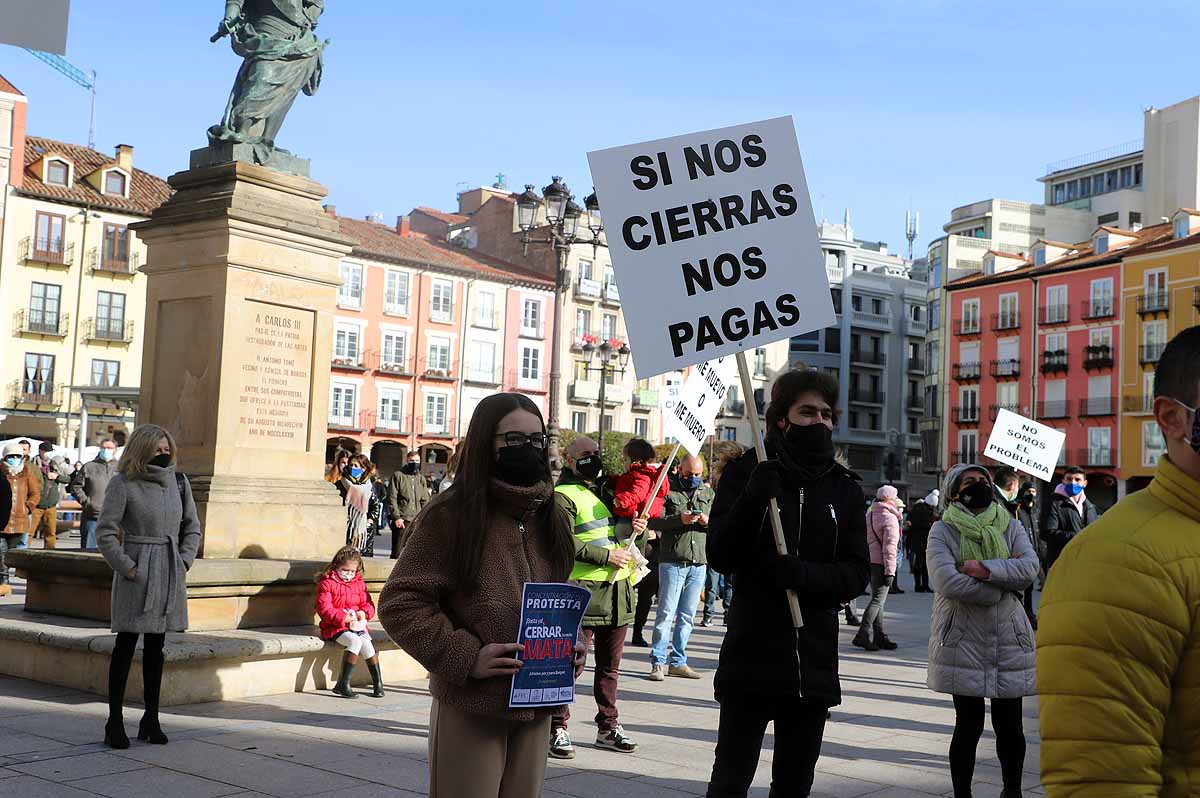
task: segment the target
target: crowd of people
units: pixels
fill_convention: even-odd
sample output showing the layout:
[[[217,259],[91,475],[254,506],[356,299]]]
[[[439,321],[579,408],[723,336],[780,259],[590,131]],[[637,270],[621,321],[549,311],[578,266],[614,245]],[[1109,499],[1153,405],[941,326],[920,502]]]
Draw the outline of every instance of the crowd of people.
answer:
[[[364,659],[372,678],[371,697],[384,696],[383,678],[369,624],[377,617],[386,633],[429,671],[432,700],[429,738],[430,795],[444,798],[539,795],[549,758],[574,758],[569,706],[511,708],[509,681],[522,667],[516,627],[525,583],[571,581],[591,592],[573,658],[577,677],[592,652],[597,747],[629,755],[639,748],[619,720],[620,667],[627,643],[647,649],[647,680],[704,678],[687,660],[694,623],[711,624],[721,601],[726,629],[712,686],[720,711],[708,798],[745,798],[756,774],[766,729],[773,724],[772,795],[809,796],[831,709],[841,703],[839,617],[858,628],[849,644],[876,653],[900,647],[886,633],[885,610],[907,556],[915,593],[932,593],[926,679],[929,690],[950,696],[956,719],[946,759],[955,798],[970,798],[989,703],[1005,798],[1021,795],[1026,749],[1024,698],[1039,696],[1042,785],[1051,798],[1194,795],[1199,773],[1200,639],[1195,622],[1200,590],[1200,326],[1171,340],[1157,365],[1153,412],[1166,446],[1152,483],[1101,514],[1087,496],[1087,473],[1070,467],[1039,512],[1039,481],[1023,481],[1013,469],[966,462],[949,470],[939,488],[907,507],[897,486],[883,485],[867,503],[858,476],[840,460],[832,436],[840,397],[837,379],[816,369],[785,372],[774,382],[765,414],[765,457],[726,443],[713,464],[691,455],[664,464],[646,440],[628,441],[623,474],[604,474],[598,442],[577,436],[566,450],[563,472],[553,480],[546,427],[538,407],[522,393],[500,393],[481,401],[446,480],[431,486],[416,452],[384,483],[367,457],[339,451],[326,478],[340,490],[346,507],[345,546],[334,553],[317,586],[314,610],[322,638],[344,650],[333,695],[353,700],[352,671]],[[135,647],[142,638],[145,711],[136,736],[155,745],[168,743],[158,718],[165,634],[187,629],[186,573],[197,555],[202,535],[189,481],[176,467],[176,445],[167,430],[147,424],[134,431],[118,462],[108,441],[94,461],[74,469],[47,447],[4,446],[0,490],[0,587],[6,587],[5,552],[37,533],[55,547],[54,512],[65,487],[83,506],[85,548],[94,544],[113,571],[108,746],[129,747],[121,706]],[[395,566],[375,606],[362,571],[381,530],[391,530]],[[788,554],[778,552],[770,515],[776,506]],[[789,611],[788,593],[796,597],[802,624]],[[643,634],[657,596],[651,641]],[[853,602],[868,597],[860,619]]]

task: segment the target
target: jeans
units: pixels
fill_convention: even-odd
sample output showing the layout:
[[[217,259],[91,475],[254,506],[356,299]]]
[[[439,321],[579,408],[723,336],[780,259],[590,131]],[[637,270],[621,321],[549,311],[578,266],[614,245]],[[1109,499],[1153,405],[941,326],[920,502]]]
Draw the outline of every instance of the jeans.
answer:
[[[88,551],[97,551],[96,538],[96,530],[98,523],[98,518],[86,518],[81,521],[81,550]]]
[[[728,611],[732,592],[729,581],[721,574],[710,568],[707,568],[703,617],[710,620],[715,614],[717,597],[721,599],[724,611]]]
[[[19,543],[21,536],[17,535],[0,534],[0,585],[9,583],[8,566],[6,560],[8,550],[20,548]]]
[[[595,657],[595,672],[593,693],[598,709],[595,721],[601,733],[611,731],[619,722],[617,699],[619,669],[628,626],[584,627],[581,632],[583,645],[592,647]],[[570,705],[565,705],[555,710],[552,723],[552,729],[566,729],[570,718]]]
[[[949,753],[950,768],[955,798],[970,798],[972,794],[972,783],[976,760],[977,746],[984,727],[984,698],[954,695],[953,699],[956,715],[955,726]],[[1001,766],[1004,790],[1020,791],[1026,746],[1023,730],[1022,698],[1006,699],[991,699],[992,726],[995,733],[997,753]]]
[[[651,654],[651,665],[667,664],[673,667],[682,667],[687,664],[686,649],[693,627],[694,617],[706,577],[706,566],[669,563],[661,563],[659,567],[659,598]],[[672,649],[669,659],[667,654],[668,638]]]
[[[859,634],[865,637],[870,634],[873,628],[876,640],[883,634],[883,611],[894,577],[884,574],[884,565],[872,563],[870,567],[872,598],[862,617]]]
[[[633,629],[634,637],[641,637],[651,609],[653,601],[658,592],[659,586],[658,546],[651,546],[648,555],[650,572],[636,585],[637,599]]]
[[[827,707],[793,696],[725,695],[721,703],[718,738],[712,775],[707,792],[707,798],[745,798],[756,773],[767,723],[774,721],[774,747],[770,796],[778,798],[804,798],[810,794],[822,743],[827,711]]]

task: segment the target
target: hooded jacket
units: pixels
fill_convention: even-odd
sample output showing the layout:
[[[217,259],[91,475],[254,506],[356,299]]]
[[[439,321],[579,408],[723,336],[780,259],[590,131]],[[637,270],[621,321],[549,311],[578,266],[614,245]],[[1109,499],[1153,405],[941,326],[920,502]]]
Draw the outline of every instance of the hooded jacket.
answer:
[[[871,563],[884,566],[884,576],[895,576],[897,567],[897,551],[901,536],[899,510],[890,504],[876,500],[867,512],[865,519]]]
[[[9,486],[12,499],[9,513],[5,520],[6,524],[2,534],[17,535],[26,535],[30,533],[30,515],[40,501],[41,481],[37,478],[34,467],[25,461],[20,472],[12,474],[4,464],[0,463],[0,469]]]
[[[115,459],[106,461],[98,456],[95,460],[84,464],[80,470],[74,474],[70,487],[71,492],[82,506],[83,519],[98,519],[101,514],[110,482],[117,472],[117,463]]]
[[[1200,626],[1200,484],[1163,456],[1150,486],[1123,499],[1064,549],[1042,595],[1038,638],[1038,679],[1042,782],[1048,798],[1191,798],[1200,790]]]
[[[1055,562],[1065,547],[1081,532],[1099,518],[1099,513],[1095,505],[1084,497],[1082,514],[1069,497],[1056,492],[1052,498],[1051,503],[1042,532],[1043,537],[1047,541],[1048,551],[1047,558],[1051,565]]]
[[[658,468],[666,466],[634,465],[627,472],[616,479],[614,489],[613,514],[619,517],[632,518],[642,513],[649,503],[648,518],[658,518],[663,514],[664,502],[670,490],[669,479],[663,481],[658,494],[654,498],[650,495],[659,474]]]
[[[324,575],[318,586],[316,601],[316,611],[320,619],[320,632],[323,640],[333,640],[349,629],[345,609],[365,612],[367,622],[375,617],[376,610],[365,586],[365,581],[360,570],[350,582],[344,582],[335,571]]]

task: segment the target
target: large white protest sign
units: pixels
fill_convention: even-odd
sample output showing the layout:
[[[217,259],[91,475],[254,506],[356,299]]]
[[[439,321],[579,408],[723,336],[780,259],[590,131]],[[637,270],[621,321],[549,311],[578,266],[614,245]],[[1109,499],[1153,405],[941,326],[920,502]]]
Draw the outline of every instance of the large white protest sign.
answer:
[[[7,44],[61,55],[65,54],[69,11],[69,0],[1,0],[0,5],[0,44]]]
[[[689,453],[699,456],[708,437],[712,434],[716,416],[726,397],[729,387],[735,385],[738,378],[737,364],[735,358],[731,356],[699,364],[693,369],[677,395],[669,393],[665,394],[662,403],[665,436],[676,438]]]
[[[622,299],[637,376],[644,378],[836,324],[803,168],[791,117],[781,118],[592,152],[588,156]]]
[[[1052,481],[1055,468],[1059,461],[1060,453],[1065,441],[1065,433],[1004,409],[1000,409],[983,454],[991,459],[1004,463],[1047,482]]]

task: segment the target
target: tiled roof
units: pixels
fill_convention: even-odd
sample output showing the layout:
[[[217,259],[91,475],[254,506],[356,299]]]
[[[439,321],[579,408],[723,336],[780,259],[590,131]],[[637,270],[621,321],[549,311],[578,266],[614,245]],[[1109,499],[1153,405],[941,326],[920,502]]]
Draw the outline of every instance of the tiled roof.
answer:
[[[455,225],[469,221],[469,216],[445,212],[425,206],[419,206],[414,209],[434,218],[451,225]]]
[[[25,144],[23,185],[19,193],[75,205],[83,205],[143,216],[147,216],[170,196],[171,188],[164,180],[134,167],[130,185],[129,198],[103,194],[84,179],[99,168],[116,164],[116,159],[86,147],[29,135]],[[74,173],[73,185],[69,187],[44,184],[37,170],[28,168],[46,155],[59,155],[72,162]]]
[[[0,75],[0,93],[6,93],[24,96],[22,92],[18,89],[2,75]]]
[[[996,250],[989,250],[987,254],[991,254],[997,257],[1002,257],[1019,260],[1025,260],[1026,256],[1018,254]]]
[[[419,234],[400,235],[392,228],[385,225],[338,216],[342,233],[358,241],[353,252],[360,257],[371,257],[400,262],[408,265],[482,276],[508,282],[519,282],[552,289],[555,284],[548,277],[507,262],[450,244],[439,242]]]
[[[1039,239],[1036,243],[1042,243],[1052,247],[1068,249],[1068,250],[1076,248],[1079,245],[1047,239]]]
[[[1105,232],[1125,237],[1135,237],[1137,234],[1133,231],[1112,226],[1102,225],[1096,228]]]

